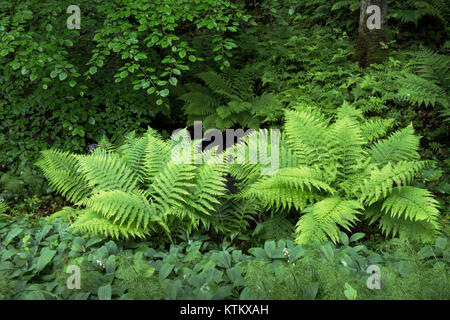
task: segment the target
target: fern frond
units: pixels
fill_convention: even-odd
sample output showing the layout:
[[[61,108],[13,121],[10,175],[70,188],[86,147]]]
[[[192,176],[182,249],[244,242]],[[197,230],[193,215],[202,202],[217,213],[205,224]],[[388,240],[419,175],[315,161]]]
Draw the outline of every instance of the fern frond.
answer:
[[[391,193],[395,186],[404,186],[411,182],[416,174],[422,170],[427,163],[424,161],[402,161],[392,166],[390,162],[380,169],[374,168],[371,170],[369,179],[365,179],[361,186],[361,194],[359,199],[367,205],[370,205],[376,202],[382,198],[386,198]]]
[[[445,16],[445,12],[447,12],[446,5],[445,5],[440,1],[431,1],[431,3],[427,1],[416,1],[415,3],[415,7],[416,7],[420,16],[430,16],[436,18],[445,26],[447,25],[447,17]]]
[[[266,219],[262,222],[258,223],[252,235],[254,237],[260,237],[264,240],[273,240],[277,241],[291,237],[294,232],[295,227],[294,224],[282,215],[273,215]]]
[[[164,169],[167,163],[171,157],[171,149],[168,143],[152,135],[147,135],[147,142],[145,152],[146,156],[144,161],[145,173],[145,180],[147,183],[151,183],[156,175],[162,170]]]
[[[379,202],[365,209],[364,216],[369,220],[369,224],[373,224],[374,222],[378,222],[379,227],[385,236],[399,237],[402,239],[418,240],[424,242],[429,242],[433,240],[439,232],[440,227],[433,217],[431,220],[414,220],[407,218],[403,215],[394,217],[388,212],[382,209],[382,203]],[[428,202],[428,195],[425,194],[425,198],[420,199],[421,204]],[[429,212],[429,207],[425,209]],[[404,210],[408,210],[406,206]],[[394,206],[396,204],[392,202]],[[434,204],[432,204],[433,208]]]
[[[63,196],[68,200],[75,203],[84,199],[90,195],[92,191],[88,184],[87,180],[85,178],[80,172],[80,166],[77,160],[77,157],[67,152],[56,150],[46,150],[41,152],[41,158],[36,164],[43,172],[45,177],[48,179],[50,186]]]
[[[409,219],[399,218],[394,218],[388,214],[384,214],[379,220],[379,225],[382,232],[387,236],[397,236],[401,239],[405,239],[417,240],[423,242],[429,242],[434,241],[436,237],[439,233],[439,225],[434,221],[418,220],[420,221],[413,221]]]
[[[358,220],[357,216],[362,208],[360,204],[357,201],[343,200],[338,197],[333,197],[324,199],[305,209],[305,213],[299,220],[296,226],[296,232],[298,236],[295,241],[300,244],[316,240],[320,242],[326,241],[329,238],[335,243],[339,241],[340,231],[339,226],[349,230],[349,227]]]
[[[119,226],[133,227],[134,229],[147,230],[150,221],[160,221],[161,219],[156,216],[155,208],[150,204],[142,193],[134,192],[126,192],[119,190],[115,190],[111,191],[103,191],[95,194],[85,201],[85,205],[89,208],[98,213],[103,217]]]
[[[77,217],[79,212],[79,211],[71,207],[63,207],[62,209],[52,214],[51,216],[47,217],[47,219],[51,224],[55,219],[60,218],[63,220],[67,220],[69,221],[72,219]]]
[[[420,138],[414,134],[414,130],[411,124],[409,126],[394,133],[386,139],[378,141],[370,150],[370,156],[373,162],[380,165],[384,165],[389,162],[407,161],[416,160],[420,157],[418,152],[419,148]]]
[[[189,91],[178,98],[186,103],[184,107],[185,111],[185,114],[187,114],[191,120],[198,120],[192,118],[206,116],[214,113],[215,109],[221,104],[221,99],[214,96],[212,91],[208,88],[202,86],[198,84],[191,84],[186,86]]]
[[[413,59],[411,64],[413,65],[417,74],[421,77],[428,80],[433,82],[446,90],[450,90],[450,57],[446,55],[442,55],[437,53],[430,49],[425,48],[420,51],[415,53],[415,58]]]
[[[397,77],[397,84],[399,88],[397,95],[397,99],[407,101],[414,105],[421,106],[422,104],[426,106],[433,106],[438,103],[445,106],[448,101],[448,98],[443,88],[437,85],[433,82],[411,73],[406,73]]]
[[[106,135],[103,135],[99,142],[98,141],[97,149],[100,149],[108,152],[112,152],[116,150],[116,146],[112,143],[110,141],[107,137]]]
[[[188,118],[188,124],[192,124],[194,120],[202,120],[205,128],[216,128],[223,130],[238,125],[244,128],[255,128],[260,127],[260,124],[269,121],[273,121],[281,117],[281,113],[282,105],[274,95],[269,93],[264,93],[260,96],[255,96],[253,88],[254,78],[256,74],[254,68],[250,67],[239,70],[229,69],[223,70],[220,74],[213,71],[199,73],[197,77],[204,81],[206,87],[195,84],[190,84],[186,85],[188,92],[179,98],[185,102],[184,111]]]
[[[417,27],[418,22],[420,18],[420,14],[416,10],[412,9],[401,9],[395,10],[395,8],[392,12],[401,22],[406,23],[410,22],[415,24]]]
[[[365,158],[365,151],[362,147],[366,142],[363,137],[358,123],[349,117],[345,116],[330,126],[329,137],[329,153],[332,154],[333,159],[339,163],[337,165],[339,174],[343,180],[353,175],[358,168],[358,164]]]
[[[4,202],[0,200],[0,215],[5,213],[9,208]]]
[[[71,226],[74,230],[78,230],[84,232],[101,235],[106,237],[110,237],[118,239],[123,236],[127,239],[137,237],[143,238],[147,235],[142,229],[138,229],[124,225],[125,226],[120,226],[104,218],[96,212],[90,209],[85,209],[79,211],[78,217]]]
[[[92,154],[81,156],[82,155],[77,156],[81,172],[83,173],[88,184],[94,191],[122,190],[126,192],[131,191],[136,188],[138,180],[137,180],[136,175],[122,158],[118,155],[113,153],[109,153],[103,150],[95,150]]]
[[[321,164],[327,159],[328,151],[326,143],[327,141],[327,124],[325,120],[304,111],[287,111],[285,116],[286,120],[285,127],[285,131],[288,143],[291,148],[297,156],[299,165],[312,165],[317,163]]]
[[[409,186],[406,186],[398,188],[394,188],[390,196],[383,201],[382,210],[383,210],[394,218],[402,218],[409,219],[413,221],[426,221],[431,222],[437,226],[437,218],[439,214],[439,210],[437,208],[437,201],[433,198],[431,193],[427,190]]]
[[[196,166],[183,164],[175,164],[172,160],[168,162],[167,166],[154,177],[153,182],[149,187],[148,191],[154,202],[159,212],[164,212],[169,211],[171,206],[176,207],[181,207],[186,204],[189,193],[188,188],[196,186],[191,182],[195,175],[194,171]]]
[[[260,205],[255,201],[246,200],[244,201],[240,201],[234,198],[225,198],[221,204],[217,207],[212,215],[214,221],[213,225],[216,230],[229,233],[236,232],[244,232],[249,229],[250,226],[249,221],[255,221],[255,216],[259,214],[260,210]]]
[[[275,95],[268,93],[264,93],[260,96],[255,97],[251,103],[252,104],[251,109],[254,110],[254,115],[251,117],[260,117],[264,118],[263,122],[269,121],[273,121],[280,117],[281,109],[281,103]]]
[[[358,123],[364,119],[364,114],[363,110],[356,108],[351,104],[346,101],[344,101],[344,102],[336,111],[336,118],[339,119],[344,119],[348,118]]]
[[[259,199],[264,206],[271,208],[278,209],[291,208],[302,209],[311,201],[318,198],[321,192],[333,194],[336,191],[326,183],[321,180],[321,173],[314,169],[307,167],[298,167],[296,168],[285,168],[279,169],[275,175],[263,177],[255,183],[251,185],[241,193],[240,197],[250,199],[255,198]]]
[[[214,205],[220,203],[217,197],[223,196],[227,190],[225,184],[226,165],[222,164],[207,164],[199,167],[197,171],[195,183],[195,187],[193,188],[192,197],[189,205],[198,209],[198,210],[207,214],[214,210]]]
[[[233,87],[222,77],[214,71],[203,72],[198,74],[197,76],[204,81],[207,86],[216,94],[223,96],[230,99],[234,100],[243,101],[237,94]]]
[[[364,138],[369,142],[371,142],[381,137],[385,136],[388,131],[393,125],[395,120],[393,119],[369,119],[361,125],[361,132]]]
[[[141,137],[137,138],[133,136],[129,137],[126,142],[121,148],[121,156],[136,175],[136,178],[141,182],[145,182],[145,180],[149,180],[154,172],[158,171],[158,163],[161,167],[167,160],[170,153],[169,148],[160,135],[149,128],[145,134]],[[151,164],[156,164],[154,169]]]

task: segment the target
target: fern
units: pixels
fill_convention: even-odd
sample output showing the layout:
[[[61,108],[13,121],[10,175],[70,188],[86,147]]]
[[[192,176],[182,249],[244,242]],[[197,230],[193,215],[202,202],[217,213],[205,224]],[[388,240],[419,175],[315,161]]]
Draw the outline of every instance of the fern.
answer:
[[[369,142],[371,142],[376,139],[377,139],[386,135],[389,129],[393,126],[395,120],[391,119],[370,119],[361,125],[361,133],[365,139]]]
[[[338,225],[348,230],[353,223],[357,221],[357,216],[360,212],[361,206],[357,201],[343,200],[338,197],[330,197],[318,202],[304,210],[304,214],[299,220],[296,226],[296,231],[298,235],[296,240],[299,244],[313,240],[325,241],[329,238],[334,242],[338,242],[341,231],[339,230]]]
[[[45,176],[49,181],[50,186],[56,190],[69,201],[76,203],[86,198],[92,191],[84,177],[79,174],[80,166],[75,155],[66,152],[55,150],[46,150],[41,152],[42,156],[41,159],[36,163],[42,170]]]
[[[211,216],[211,223],[217,231],[229,233],[242,233],[246,231],[250,228],[250,221],[255,221],[255,216],[260,213],[260,205],[254,201],[241,201],[238,199],[233,197],[229,197],[224,199],[221,204],[217,206]]]
[[[446,3],[442,0],[429,0],[427,1],[415,1],[414,4],[420,16],[430,16],[438,19],[446,27],[449,16],[448,3]]]
[[[398,218],[402,217],[414,221],[427,221],[432,222],[437,229],[437,223],[436,223],[439,212],[437,208],[437,202],[427,190],[414,187],[406,186],[407,187],[395,188],[389,197],[384,200],[382,209],[394,218]]]
[[[112,148],[108,151],[101,147],[87,155],[75,155],[55,150],[44,151],[38,164],[44,172],[52,187],[68,199],[82,208],[63,212],[75,217],[73,228],[87,232],[98,233],[112,237],[144,237],[153,232],[163,229],[169,236],[171,231],[182,225],[188,230],[199,227],[200,222],[207,228],[214,219],[209,218],[216,208],[220,198],[226,196],[225,179],[227,168],[218,154],[215,159],[206,151],[200,155],[205,158],[209,155],[211,162],[200,165],[184,163],[183,154],[174,152],[176,145],[176,141],[165,142],[154,130],[150,129],[142,137],[137,137],[132,133],[127,136],[123,145],[118,148]],[[198,142],[190,144],[191,151],[198,147]]]
[[[252,236],[257,237],[263,240],[273,240],[277,241],[291,237],[294,232],[295,226],[285,217],[281,215],[273,215],[264,221],[257,224]]]
[[[418,105],[433,106],[437,104],[446,105],[448,104],[448,98],[443,88],[442,88],[431,81],[414,74],[407,73],[398,77],[398,83],[399,89],[397,95],[398,99],[407,101],[414,105]]]
[[[184,103],[184,110],[188,117],[188,123],[191,124],[196,120],[203,120],[203,125],[207,128],[213,128],[224,129],[239,125],[244,128],[256,128],[263,123],[273,121],[280,117],[281,104],[273,94],[267,93],[257,96],[254,93],[254,84],[255,72],[250,68],[239,70],[227,69],[219,74],[213,71],[209,71],[200,73],[196,76],[205,83],[206,87],[195,83],[187,84],[188,92],[179,97]]]
[[[410,124],[408,127],[398,131],[391,135],[388,139],[380,141],[374,144],[370,151],[370,156],[373,162],[379,164],[383,165],[389,162],[416,160],[419,158],[418,150],[419,148],[419,137],[415,136],[413,127]]]
[[[349,7],[352,12],[355,11],[360,8],[360,1],[358,0],[342,0],[334,2],[334,3],[331,9],[333,11],[334,11],[347,7]]]
[[[425,48],[415,54],[415,56],[411,64],[414,66],[415,70],[421,77],[431,81],[443,88],[448,92],[450,88],[450,77],[449,73],[450,63],[450,58],[446,55],[442,55],[437,53],[430,49]]]
[[[318,162],[320,162],[327,153],[327,146],[322,143],[326,137],[327,124],[321,119],[307,112],[286,111],[286,121],[284,129],[287,137],[288,144],[296,155],[300,165],[312,165]]]
[[[9,208],[4,202],[0,200],[0,215],[5,213]]]
[[[432,106],[439,110],[444,118],[448,121],[450,78],[449,74],[450,60],[448,56],[439,54],[429,49],[425,49],[412,53],[412,58],[409,65],[412,69],[411,72],[403,72],[397,76],[397,85],[399,89],[396,95],[398,99],[409,102],[414,105],[419,105]]]
[[[410,22],[414,23],[417,27],[419,21],[422,17],[429,16],[437,19],[443,26],[447,26],[447,22],[449,17],[449,11],[447,3],[443,0],[408,0],[400,3],[402,4],[399,8],[398,6],[393,9],[392,12],[398,19],[405,23]]]
[[[115,147],[106,136],[107,135],[103,135],[99,142],[98,143],[97,148],[103,150],[111,152],[115,150]]]
[[[370,176],[360,184],[361,192],[359,196],[360,200],[368,205],[370,205],[385,197],[391,193],[395,185],[400,186],[404,186],[410,184],[413,180],[415,175],[423,169],[426,163],[417,161],[415,162],[399,162],[394,166],[389,162],[382,169],[374,168],[370,171]]]
[[[240,195],[240,197],[247,198],[258,197],[264,206],[270,207],[278,209],[295,207],[297,209],[302,209],[310,202],[317,198],[322,190],[327,192],[334,193],[332,188],[321,180],[321,174],[316,170],[306,167],[299,167],[295,168],[283,168],[278,170],[276,175],[263,177],[253,184],[251,188],[245,189]],[[281,194],[280,190],[285,190]]]
[[[285,135],[286,144],[280,144],[280,153],[294,156],[296,161],[281,161],[282,165],[275,175],[269,176],[258,175],[259,166],[246,163],[239,169],[233,168],[229,171],[238,179],[242,178],[240,186],[242,190],[239,196],[243,199],[258,199],[266,210],[274,212],[293,209],[301,213],[296,229],[298,243],[314,240],[324,241],[328,238],[335,242],[339,240],[340,228],[348,229],[361,219],[372,219],[372,223],[378,221],[380,229],[387,235],[402,230],[402,237],[417,222],[417,229],[424,232],[418,234],[408,233],[407,237],[416,237],[420,239],[430,239],[438,233],[439,227],[436,218],[438,213],[435,201],[427,190],[409,187],[419,173],[427,166],[428,162],[418,160],[419,137],[415,136],[412,125],[397,131],[386,138],[382,138],[387,132],[393,121],[366,121],[360,111],[345,103],[337,112],[334,120],[327,119],[317,111],[303,110],[286,112]],[[375,214],[372,208],[378,208]]]

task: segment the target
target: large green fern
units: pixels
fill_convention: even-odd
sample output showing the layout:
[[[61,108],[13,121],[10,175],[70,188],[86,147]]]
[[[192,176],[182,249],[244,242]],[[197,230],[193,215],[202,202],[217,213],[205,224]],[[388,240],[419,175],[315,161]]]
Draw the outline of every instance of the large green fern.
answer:
[[[116,237],[144,237],[154,230],[163,230],[167,232],[182,228],[184,232],[202,224],[207,227],[216,220],[212,214],[219,203],[218,199],[226,194],[225,177],[227,168],[223,161],[210,162],[198,165],[184,161],[183,154],[174,152],[176,141],[164,141],[154,130],[150,130],[140,138],[132,134],[128,135],[124,144],[114,151],[109,144],[104,143],[89,155],[76,155],[56,150],[47,150],[42,152],[42,157],[37,164],[43,171],[53,188],[79,207],[75,212],[69,210],[71,216],[76,216],[72,226],[76,229]],[[190,145],[192,151],[199,143]],[[206,157],[206,152],[202,152],[202,157]]]
[[[269,176],[259,175],[257,169],[260,165],[245,164],[230,171],[235,177],[242,180],[240,197],[244,199],[257,199],[269,210],[288,210],[293,208],[302,214],[296,226],[297,241],[301,243],[312,240],[322,241],[328,238],[336,242],[339,238],[340,228],[349,229],[360,220],[366,220],[370,223],[377,222],[382,231],[387,235],[398,235],[403,238],[410,237],[426,241],[432,239],[439,231],[437,203],[429,191],[412,186],[413,181],[428,162],[418,160],[419,137],[415,136],[412,125],[397,131],[386,138],[380,139],[392,123],[390,120],[365,121],[361,112],[345,103],[337,112],[335,119],[327,119],[316,110],[286,111],[285,136],[286,144],[280,143],[280,154],[294,154],[296,161],[280,161],[280,167],[276,174]]]
[[[448,122],[450,118],[448,116],[449,112],[450,76],[450,58],[445,55],[439,54],[429,49],[424,49],[413,53],[413,58],[409,64],[411,68],[410,72],[403,72],[397,76],[396,86],[398,87],[397,98],[409,102],[413,105],[422,106],[432,106],[437,108]]]
[[[408,0],[404,1],[397,1],[392,5],[390,10],[392,16],[401,21],[405,23],[413,23],[417,26],[420,19],[426,16],[431,17],[435,19],[445,27],[447,27],[449,16],[450,18],[450,11],[447,4],[445,0]]]

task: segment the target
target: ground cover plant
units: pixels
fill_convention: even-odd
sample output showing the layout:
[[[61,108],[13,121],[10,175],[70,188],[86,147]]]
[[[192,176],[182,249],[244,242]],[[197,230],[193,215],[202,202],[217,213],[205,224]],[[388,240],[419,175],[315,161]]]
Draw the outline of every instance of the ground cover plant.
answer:
[[[447,289],[449,284],[448,273],[449,245],[445,238],[437,238],[435,242],[420,249],[400,242],[390,241],[383,250],[373,251],[359,243],[364,234],[355,234],[349,237],[342,233],[342,245],[336,246],[330,242],[296,245],[292,240],[268,241],[245,252],[226,241],[219,243],[198,235],[189,240],[170,245],[169,249],[150,241],[115,241],[68,231],[68,223],[59,218],[37,222],[25,217],[16,218],[2,217],[0,227],[2,253],[0,263],[1,299],[8,299],[199,299],[346,299],[348,286],[355,291],[354,298],[384,299],[448,299]],[[381,290],[370,290],[366,288],[367,274],[364,269],[371,263],[379,264],[384,275]],[[71,264],[80,265],[83,277],[80,290],[71,290],[66,286],[67,268]]]
[[[0,299],[37,300],[181,299],[212,300],[265,299],[272,300],[449,299],[450,215],[449,101],[450,77],[449,9],[444,0],[393,0],[293,1],[287,0],[105,1],[0,1]],[[364,8],[372,3],[388,3],[387,12],[383,12],[377,42],[360,45],[371,36],[364,26]],[[74,7],[80,8],[80,28],[71,24]],[[205,133],[198,138],[194,124],[200,122]],[[264,150],[270,155],[268,164],[261,155]]]

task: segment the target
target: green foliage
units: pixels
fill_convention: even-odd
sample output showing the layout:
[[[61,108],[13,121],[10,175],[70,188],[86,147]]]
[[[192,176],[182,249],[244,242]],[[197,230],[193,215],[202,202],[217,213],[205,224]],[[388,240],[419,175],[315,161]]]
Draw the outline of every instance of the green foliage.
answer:
[[[439,54],[428,49],[425,49],[417,53],[412,63],[414,73],[407,73],[398,81],[400,88],[398,94],[399,98],[409,101],[411,104],[421,106],[422,104],[426,106],[431,105],[440,107],[441,112],[448,122],[449,105],[450,79],[449,75],[450,59],[448,56]]]
[[[448,299],[448,238],[435,236],[449,233],[450,184],[449,135],[449,9],[445,0],[389,0],[388,41],[381,46],[390,50],[388,62],[361,69],[353,58],[361,0],[161,1],[81,1],[81,30],[66,28],[68,1],[0,1],[0,299],[425,299]],[[188,154],[174,155],[179,143],[163,140],[175,129],[202,119],[206,128],[252,128],[280,126],[286,120],[280,143],[280,166],[276,174],[261,176],[262,164],[204,164],[180,163]],[[366,285],[368,264],[381,267],[381,290],[369,290]],[[68,265],[80,266],[82,275],[81,290],[67,289]],[[33,165],[42,151],[39,168]],[[65,200],[49,192],[55,189]],[[190,150],[201,147],[197,140]]]
[[[378,252],[372,251],[359,242],[365,234],[354,234],[349,238],[343,234],[343,245],[338,247],[330,243],[320,244],[297,245],[291,240],[269,241],[246,252],[232,246],[227,242],[215,243],[203,238],[194,238],[171,245],[169,249],[150,241],[113,241],[86,234],[71,233],[67,223],[59,218],[35,221],[23,218],[1,217],[0,222],[0,299],[37,300],[158,299],[319,299],[345,299],[346,282],[357,291],[357,299],[448,299],[448,286],[449,246],[447,238],[438,238],[434,244],[422,247],[395,240],[388,243]],[[369,264],[377,264],[381,270],[381,290],[368,290],[366,284],[368,276],[366,269]],[[79,266],[81,277],[80,288],[75,290],[67,288],[67,280],[73,273],[66,273],[68,266]]]
[[[41,220],[35,224],[23,217],[15,219],[8,218],[0,220],[0,247],[3,254],[0,261],[0,281],[2,285],[0,293],[0,299],[40,300],[49,299],[79,300],[108,298],[106,293],[113,285],[112,296],[127,299],[147,298],[161,299],[162,295],[157,289],[162,287],[158,279],[149,271],[155,271],[142,258],[142,250],[134,252],[125,249],[122,245],[96,237],[79,236],[68,231],[68,223],[58,218],[53,220],[51,224]],[[72,290],[67,287],[67,280],[71,274],[65,272],[70,265],[79,266],[81,276],[80,289]],[[139,280],[141,287],[136,286],[133,279],[137,276],[135,272],[139,272]],[[146,287],[141,291],[137,290]]]
[[[237,46],[231,37],[225,37],[225,33],[235,33],[238,27],[249,21],[250,16],[245,14],[238,6],[227,1],[204,0],[193,3],[188,1],[181,4],[176,1],[145,1],[137,3],[132,1],[110,2],[82,5],[82,16],[92,16],[83,20],[81,31],[90,29],[87,35],[77,30],[71,30],[65,27],[65,11],[71,2],[47,2],[43,9],[31,1],[26,1],[15,6],[10,11],[6,2],[2,2],[2,31],[6,32],[1,44],[1,55],[6,62],[5,69],[21,70],[21,76],[27,76],[31,82],[36,81],[46,89],[51,85],[50,80],[57,77],[71,87],[79,86],[86,90],[83,77],[88,80],[103,67],[108,66],[116,56],[123,60],[112,69],[116,84],[132,75],[134,89],[146,89],[149,94],[155,93],[159,99],[166,97],[169,91],[168,84],[175,85],[182,70],[188,70],[191,63],[203,59],[192,46],[192,39],[187,35],[179,34],[180,29],[194,27],[210,36],[214,45],[213,52],[220,52],[215,61],[222,61],[224,65],[230,65],[228,59],[232,56],[231,50]],[[90,42],[83,49],[79,48],[77,53],[87,53],[88,59],[78,66],[72,63],[68,48],[77,48],[83,39]],[[41,40],[33,35],[43,32],[38,28],[31,33],[24,32],[31,26],[38,26],[47,30],[48,34]],[[54,28],[62,28],[61,32],[49,32]],[[43,20],[48,19],[47,12],[51,15],[51,20]],[[26,52],[27,59],[21,57]]]
[[[243,240],[248,240],[245,235],[245,231],[251,230],[252,226],[251,223],[255,220],[255,216],[259,215],[260,211],[260,205],[255,201],[240,201],[234,197],[228,196],[225,198],[221,199],[221,203],[215,207],[215,211],[212,216],[212,225],[218,230],[227,234],[233,235]]]
[[[238,298],[244,282],[242,275],[243,270],[242,262],[251,258],[226,243],[221,247],[211,242],[193,241],[183,242],[177,245],[172,244],[169,250],[158,248],[157,244],[146,241],[133,242],[109,241],[95,236],[74,234],[69,231],[67,223],[58,218],[52,220],[51,225],[42,220],[35,224],[24,218],[12,219],[0,220],[0,247],[2,254],[0,258],[0,299],[62,300],[133,299],[211,299]],[[66,283],[71,274],[65,272],[69,265],[79,266],[82,281],[80,289],[74,290],[68,289]]]
[[[313,243],[302,246],[296,246],[290,241],[274,243],[272,247],[278,249],[281,255],[273,258],[260,254],[258,250],[252,252],[257,259],[249,261],[245,274],[246,285],[241,294],[241,299],[298,300],[320,300],[367,299],[371,300],[386,299],[400,300],[407,299],[447,299],[448,295],[448,248],[447,240],[443,238],[438,238],[433,246],[424,247],[420,249],[407,243],[395,239],[388,244],[389,248],[382,252],[369,251],[365,245],[356,245],[353,239],[343,235],[346,242],[342,247],[337,247],[328,242],[323,244]],[[366,271],[369,265],[377,265],[380,269],[381,289],[369,290],[366,285],[368,278]]]
[[[450,12],[446,3],[442,0],[423,0],[419,1],[415,0],[409,0],[404,2],[396,1],[396,5],[392,11],[391,16],[403,22],[413,22],[417,27],[419,20],[426,16],[431,17],[435,19],[442,25],[447,28],[448,19],[450,16]]]
[[[335,242],[339,241],[340,227],[349,230],[361,219],[370,219],[371,223],[378,221],[381,229],[386,235],[398,235],[402,238],[415,238],[430,242],[440,230],[438,219],[439,215],[437,202],[429,191],[413,186],[412,183],[428,163],[418,160],[419,139],[411,126],[397,131],[385,139],[373,138],[381,134],[378,126],[361,125],[366,122],[360,111],[345,103],[337,112],[336,118],[332,122],[316,111],[286,111],[285,133],[287,145],[279,145],[292,151],[297,161],[279,168],[275,174],[260,177],[243,183],[244,188],[239,196],[245,199],[257,198],[266,209],[274,210],[294,208],[302,214],[296,226],[297,242],[304,243],[313,240],[324,241],[328,238]]]
[[[262,222],[258,223],[253,232],[252,236],[255,237],[262,242],[264,242],[267,240],[273,240],[277,241],[283,239],[289,238],[294,232],[294,225],[291,221],[284,217],[280,215],[274,215],[267,219]]]
[[[219,74],[213,71],[199,73],[197,77],[204,81],[206,87],[193,83],[186,85],[188,92],[179,97],[185,104],[183,108],[188,117],[188,124],[191,125],[194,121],[199,120],[203,121],[204,128],[216,128],[223,130],[237,126],[244,128],[258,128],[266,122],[273,122],[282,116],[280,103],[273,94],[265,92],[257,97],[254,93],[255,71],[251,69],[241,70],[227,69]]]
[[[77,212],[77,217],[72,226],[76,229],[116,237],[122,236],[145,237],[158,226],[167,232],[179,229],[183,232],[188,232],[193,228],[198,228],[200,221],[207,229],[215,218],[211,214],[219,202],[217,198],[225,196],[225,179],[226,167],[218,156],[218,161],[195,165],[190,161],[186,162],[186,154],[176,151],[179,145],[174,144],[177,138],[183,138],[184,130],[171,141],[165,141],[150,128],[147,133],[140,137],[130,134],[123,145],[115,151],[107,151],[101,147],[87,155],[77,155],[56,150],[49,150],[42,152],[42,159],[37,163],[49,180],[52,187],[68,200],[83,207]],[[191,152],[198,147],[198,143],[191,143]],[[210,152],[206,151],[200,154],[204,160]]]
[[[1,175],[0,180],[0,185],[2,197],[7,200],[13,200],[17,201],[28,197],[31,195],[40,195],[46,191],[46,187],[45,182],[43,178],[38,171],[37,168],[33,168],[26,166],[17,174],[15,174],[11,171],[8,172]]]
[[[178,119],[170,126],[183,126],[176,109],[172,115],[170,97],[191,67],[201,61],[220,61],[222,67],[228,66],[237,46],[234,36],[241,28],[251,24],[251,16],[234,3],[220,0],[180,1],[80,1],[81,17],[81,30],[67,28],[66,21],[69,16],[65,10],[74,3],[67,1],[48,1],[44,4],[27,0],[12,4],[8,1],[0,1],[0,68],[2,76],[0,80],[0,118],[2,122],[0,129],[0,170],[18,173],[26,166],[31,167],[41,150],[54,147],[69,151],[82,151],[86,145],[106,134],[115,141],[125,133],[134,130],[141,132],[157,116],[167,119]],[[209,45],[197,50],[196,41],[200,37],[208,39]]]
[[[4,214],[8,209],[8,207],[4,202],[0,200],[0,215]]]

